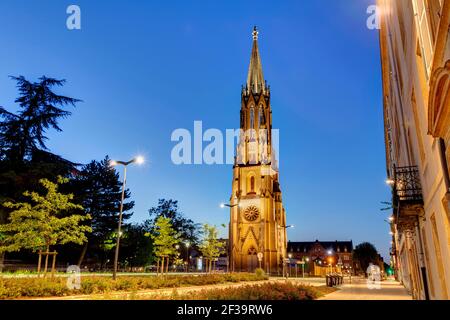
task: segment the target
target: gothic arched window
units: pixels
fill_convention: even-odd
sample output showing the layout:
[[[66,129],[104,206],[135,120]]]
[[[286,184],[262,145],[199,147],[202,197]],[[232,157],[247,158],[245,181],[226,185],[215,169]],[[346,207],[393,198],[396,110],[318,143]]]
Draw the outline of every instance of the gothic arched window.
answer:
[[[250,180],[250,188],[251,192],[254,192],[255,186],[255,178],[252,176]]]
[[[255,119],[254,109],[255,108],[251,107],[250,112],[250,128],[251,130],[254,129],[254,117]]]

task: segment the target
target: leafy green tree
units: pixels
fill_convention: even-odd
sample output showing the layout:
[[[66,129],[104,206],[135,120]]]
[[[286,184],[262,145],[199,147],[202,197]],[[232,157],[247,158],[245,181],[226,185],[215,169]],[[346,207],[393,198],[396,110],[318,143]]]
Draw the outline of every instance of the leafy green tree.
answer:
[[[122,184],[118,172],[110,164],[110,160],[107,155],[101,162],[93,161],[83,167],[80,172],[73,181],[73,190],[77,200],[84,208],[85,212],[93,218],[86,222],[92,229],[92,233],[88,236],[88,240],[85,244],[79,258],[78,265],[81,265],[87,252],[90,251],[94,256],[100,247],[117,229],[121,198],[121,192]],[[126,189],[124,198],[123,217],[124,222],[132,216],[132,212],[128,212],[134,207],[134,201],[127,201],[131,195],[129,189]]]
[[[356,246],[353,252],[353,259],[354,261],[358,261],[361,267],[362,271],[366,271],[370,263],[377,264],[379,263],[379,255],[377,250],[373,244],[366,242],[365,242]]]
[[[10,215],[9,222],[0,226],[0,231],[5,236],[0,245],[0,251],[18,251],[22,249],[30,249],[34,251],[41,249],[49,251],[51,246],[60,244],[75,243],[80,245],[87,240],[86,233],[92,230],[89,226],[80,224],[91,216],[87,215],[63,215],[75,209],[83,209],[80,205],[72,203],[73,198],[73,194],[63,194],[58,192],[58,185],[46,179],[42,179],[40,182],[47,191],[45,195],[41,195],[36,192],[25,192],[25,196],[31,199],[31,201],[19,203],[7,202],[3,205],[13,210]],[[58,176],[58,183],[63,184],[69,180]]]
[[[203,240],[199,247],[202,253],[204,258],[208,260],[207,268],[207,272],[212,272],[212,262],[219,258],[224,248],[225,244],[218,239],[218,230],[216,226],[212,226],[208,224],[203,224]]]
[[[145,224],[130,224],[125,226],[124,231],[124,238],[121,243],[121,251],[120,258],[122,262],[127,261],[131,267],[142,267],[148,265],[152,263],[154,259],[153,252],[153,242],[152,238],[147,236],[149,231]]]
[[[149,210],[150,219],[146,223],[151,226],[154,226],[158,218],[161,217],[169,218],[171,222],[173,227],[180,236],[181,241],[187,241],[194,245],[194,244],[198,243],[199,233],[199,224],[194,223],[191,219],[186,218],[179,210],[178,201],[170,199],[169,200],[163,199],[159,199],[157,206],[150,209]]]
[[[167,270],[170,256],[174,256],[177,252],[176,245],[180,242],[179,239],[180,237],[178,232],[174,229],[170,219],[162,216],[156,220],[154,228],[150,235],[153,240],[154,249],[153,247],[154,254],[161,262],[161,272],[163,275],[165,264],[165,258],[167,263]]]

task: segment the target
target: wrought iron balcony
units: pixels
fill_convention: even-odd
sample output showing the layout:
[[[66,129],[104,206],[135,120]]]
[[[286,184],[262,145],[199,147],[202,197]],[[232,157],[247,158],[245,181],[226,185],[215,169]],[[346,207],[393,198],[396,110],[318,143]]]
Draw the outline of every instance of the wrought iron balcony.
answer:
[[[423,198],[418,166],[410,166],[408,167],[396,167],[394,171],[394,199],[396,204],[403,203],[423,203]]]
[[[395,212],[394,221],[399,229],[409,229],[417,222],[417,216],[421,216],[423,213],[423,197],[420,179],[419,170],[417,166],[410,166],[408,167],[398,167],[394,168],[393,187],[393,205]]]

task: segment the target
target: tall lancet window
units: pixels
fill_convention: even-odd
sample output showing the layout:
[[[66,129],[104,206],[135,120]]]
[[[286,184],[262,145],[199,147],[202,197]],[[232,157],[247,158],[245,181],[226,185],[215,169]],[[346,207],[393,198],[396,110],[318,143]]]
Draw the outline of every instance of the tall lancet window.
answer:
[[[259,127],[260,127],[265,124],[264,121],[264,115],[263,106],[261,105],[259,109]]]
[[[253,107],[251,107],[250,110],[250,128],[249,126],[250,135],[249,133],[250,139],[254,139],[255,137],[255,111]]]

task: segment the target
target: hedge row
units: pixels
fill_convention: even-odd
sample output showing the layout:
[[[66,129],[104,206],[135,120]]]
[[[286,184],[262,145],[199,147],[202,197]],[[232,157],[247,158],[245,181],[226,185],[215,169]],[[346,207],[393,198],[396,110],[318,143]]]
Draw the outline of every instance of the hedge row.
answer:
[[[266,280],[267,276],[245,273],[238,273],[234,274],[225,274],[186,276],[120,276],[114,281],[111,277],[91,276],[81,276],[81,288],[72,290],[67,286],[67,277],[43,278],[0,278],[0,299],[8,299],[32,297],[54,297],[72,295],[104,293],[110,293],[120,291],[125,291],[134,292],[140,290],[147,290],[165,288],[174,288],[182,286],[196,286],[217,284],[231,282],[254,281]]]

